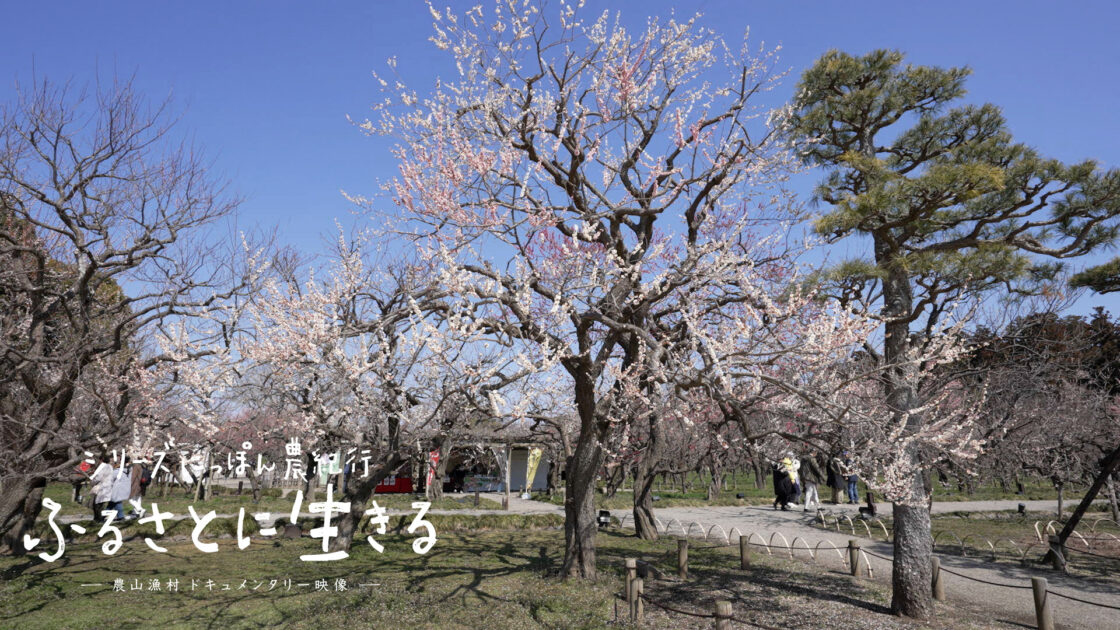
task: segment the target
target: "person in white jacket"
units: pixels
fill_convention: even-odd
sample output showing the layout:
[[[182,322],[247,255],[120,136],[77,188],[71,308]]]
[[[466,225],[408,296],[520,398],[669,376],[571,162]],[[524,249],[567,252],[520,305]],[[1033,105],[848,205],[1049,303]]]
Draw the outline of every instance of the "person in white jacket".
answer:
[[[100,522],[103,518],[101,512],[108,507],[111,497],[115,472],[107,455],[102,455],[97,467],[90,477],[93,515],[95,522]]]
[[[112,485],[110,499],[110,509],[115,509],[117,513],[117,520],[124,520],[124,502],[129,499],[131,492],[131,480],[130,467],[126,462],[122,461],[120,467],[114,470],[112,474]]]

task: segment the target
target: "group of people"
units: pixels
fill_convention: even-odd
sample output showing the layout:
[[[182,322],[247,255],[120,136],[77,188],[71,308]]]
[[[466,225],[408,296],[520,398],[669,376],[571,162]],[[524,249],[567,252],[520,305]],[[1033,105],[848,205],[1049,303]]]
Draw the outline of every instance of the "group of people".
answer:
[[[846,491],[849,504],[859,504],[858,483],[859,479],[853,468],[849,452],[844,451],[826,460],[822,455],[811,455],[803,462],[795,456],[793,452],[787,452],[781,460],[772,463],[775,496],[774,509],[790,510],[790,505],[799,505],[804,496],[803,511],[807,511],[812,507],[821,507],[818,488],[824,482],[832,491],[832,504],[840,504],[841,492]]]
[[[129,501],[137,501],[143,496],[151,477],[149,469],[140,464],[122,459],[117,468],[113,466],[108,455],[102,455],[97,467],[89,477],[91,484],[91,498],[94,521],[103,521],[102,511],[115,510],[119,521],[126,518],[125,503]],[[143,514],[143,508],[135,509],[129,514],[129,518],[140,518]]]

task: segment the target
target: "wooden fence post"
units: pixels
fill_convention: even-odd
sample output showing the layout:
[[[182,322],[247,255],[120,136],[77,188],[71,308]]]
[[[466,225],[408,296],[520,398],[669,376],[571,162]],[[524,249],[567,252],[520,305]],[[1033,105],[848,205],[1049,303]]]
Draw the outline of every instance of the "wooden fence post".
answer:
[[[687,578],[688,566],[688,539],[678,539],[678,577],[683,580]]]
[[[732,606],[731,602],[722,600],[715,603],[715,626],[716,630],[731,630]]]
[[[637,560],[634,558],[625,558],[625,565],[626,572],[625,583],[625,596],[631,616],[633,615],[634,609],[634,601],[633,584],[637,577]]]
[[[945,601],[945,593],[944,582],[941,573],[939,557],[934,556],[932,559],[932,594],[934,599],[940,601]]]
[[[748,538],[741,535],[739,538],[739,546],[741,566],[742,571],[750,568],[749,546],[749,542]]]
[[[1053,620],[1047,596],[1048,586],[1048,581],[1044,578],[1032,577],[1032,587],[1038,630],[1054,630]]]
[[[640,577],[635,579],[633,583],[634,601],[631,613],[631,620],[635,623],[641,623],[644,615],[644,609],[642,597],[644,593],[644,580]]]
[[[850,569],[852,576],[859,577],[859,569],[861,564],[860,555],[861,548],[859,542],[853,539],[850,539],[848,545]]]

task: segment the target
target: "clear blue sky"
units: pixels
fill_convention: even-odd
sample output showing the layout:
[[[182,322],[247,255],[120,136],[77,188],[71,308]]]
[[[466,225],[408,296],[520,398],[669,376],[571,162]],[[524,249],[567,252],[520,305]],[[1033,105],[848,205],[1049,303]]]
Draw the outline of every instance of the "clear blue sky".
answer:
[[[374,194],[377,180],[391,177],[396,169],[383,141],[366,137],[346,121],[346,114],[362,119],[376,95],[370,73],[392,55],[400,58],[399,73],[416,88],[429,87],[438,73],[450,77],[445,56],[427,41],[432,21],[423,2],[398,0],[358,2],[227,1],[163,2],[32,2],[8,0],[3,8],[5,26],[0,41],[0,100],[10,100],[16,78],[26,81],[33,75],[80,81],[136,73],[139,90],[156,100],[171,94],[183,113],[183,126],[216,162],[216,168],[243,198],[242,224],[278,225],[282,242],[317,250],[323,234],[330,238],[336,216],[349,224],[351,207],[339,193]],[[900,2],[716,1],[644,0],[640,2],[588,2],[589,13],[619,9],[627,22],[640,23],[649,15],[704,13],[703,21],[735,42],[749,25],[752,41],[782,46],[781,65],[792,71],[775,103],[789,97],[798,74],[829,47],[859,53],[882,47],[902,49],[913,63],[972,66],[969,101],[989,101],[1001,106],[1017,139],[1065,161],[1093,157],[1108,167],[1120,167],[1120,6],[1113,2],[970,1]],[[1081,313],[1100,303],[1120,315],[1120,298],[1091,296],[1078,305]],[[453,4],[462,11],[477,2]]]

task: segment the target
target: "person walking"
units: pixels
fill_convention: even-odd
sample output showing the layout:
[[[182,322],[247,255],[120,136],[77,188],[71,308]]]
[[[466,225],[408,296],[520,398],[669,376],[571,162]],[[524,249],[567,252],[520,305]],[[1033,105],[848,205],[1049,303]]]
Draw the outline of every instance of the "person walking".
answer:
[[[852,468],[851,459],[848,451],[844,451],[843,468],[847,484],[848,504],[859,504],[858,483],[859,479],[858,476]]]
[[[138,518],[142,517],[145,510],[143,507],[139,507],[144,489],[144,466],[134,461],[130,468],[130,476],[131,480],[130,484],[129,501],[133,505],[132,518]]]
[[[800,499],[801,490],[799,472],[801,464],[797,459],[792,452],[787,452],[779,465],[781,470],[788,478],[790,486],[789,503],[798,504]]]
[[[772,469],[775,495],[774,510],[780,509],[787,512],[795,494],[794,486],[787,468],[782,462],[772,462]]]
[[[101,512],[107,508],[111,498],[114,478],[114,468],[109,464],[110,459],[108,455],[101,455],[99,464],[90,477],[91,482],[92,508],[94,521],[99,522],[103,520]]]
[[[128,500],[131,494],[132,482],[131,476],[128,465],[122,460],[120,467],[113,471],[112,476],[112,484],[110,494],[110,505],[109,509],[115,509],[117,513],[117,520],[124,520],[124,502]]]
[[[815,504],[818,509],[821,505],[818,491],[818,487],[822,482],[822,468],[819,456],[811,454],[804,460],[799,472],[801,480],[803,485],[804,503],[803,511],[809,511],[811,504]]]

